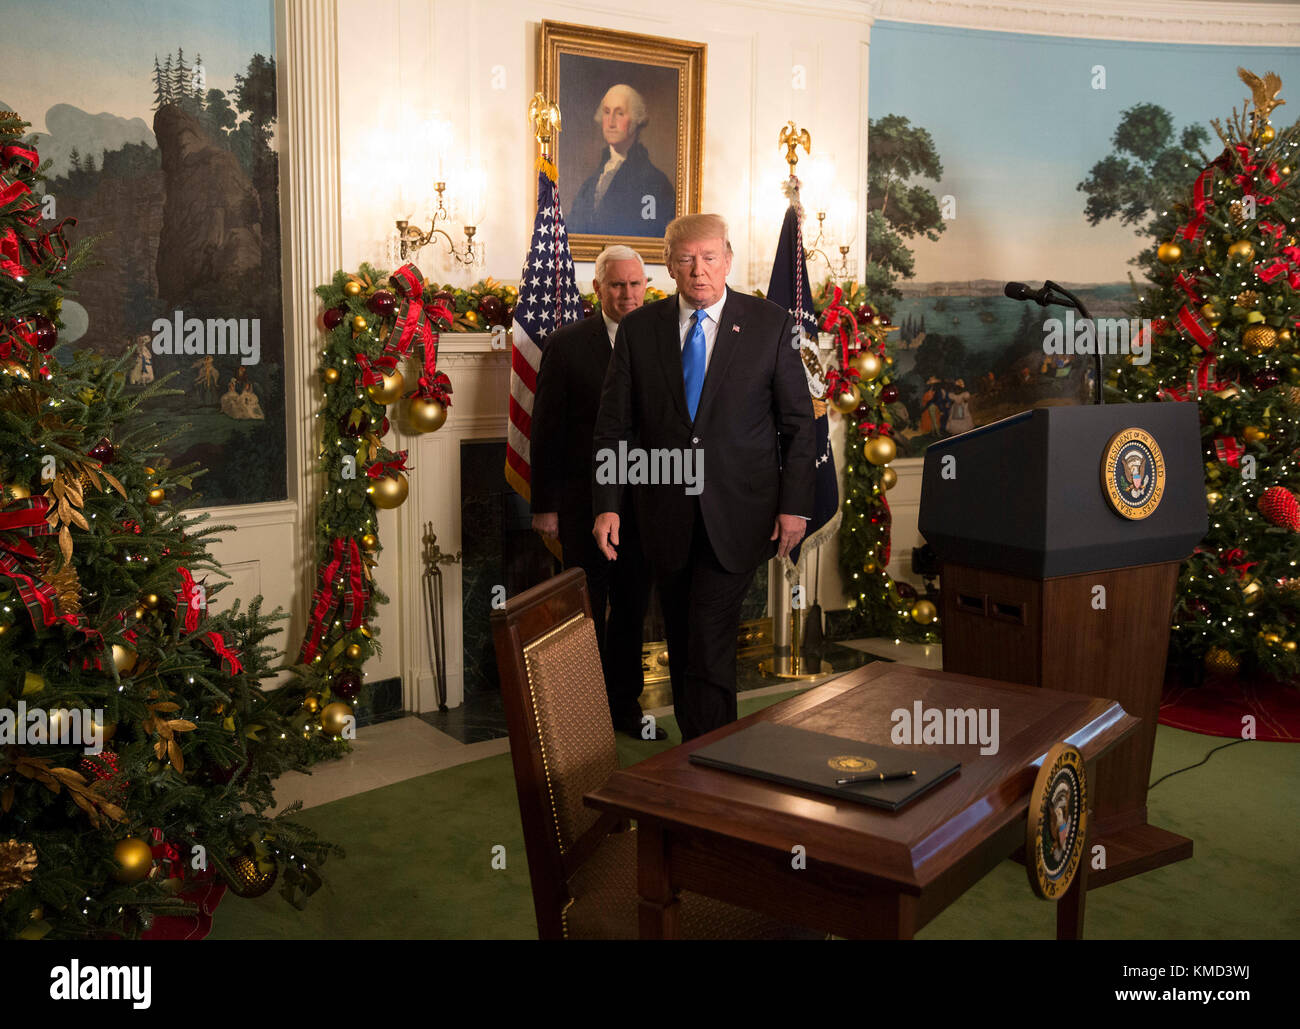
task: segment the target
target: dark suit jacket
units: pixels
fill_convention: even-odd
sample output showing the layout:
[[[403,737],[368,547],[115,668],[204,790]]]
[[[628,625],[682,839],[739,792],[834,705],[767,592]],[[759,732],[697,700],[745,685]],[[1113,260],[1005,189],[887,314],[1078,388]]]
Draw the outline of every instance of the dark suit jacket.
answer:
[[[631,487],[646,557],[660,575],[676,571],[687,563],[697,499],[713,551],[728,572],[750,571],[775,554],[777,542],[769,540],[778,513],[810,517],[813,505],[815,446],[811,399],[788,312],[769,301],[728,289],[694,424],[689,417],[685,398],[677,294],[633,312],[622,319],[605,379],[595,430],[594,447],[617,450],[619,441],[648,450],[662,448],[698,449],[704,451],[703,492],[697,497],[686,494],[683,485],[639,485]],[[599,483],[593,466],[594,512],[619,511],[625,486]]]
[[[558,512],[560,537],[567,564],[577,560],[586,544],[593,542],[591,532],[594,519],[591,490],[592,474],[593,434],[602,386],[611,351],[606,326],[600,312],[585,319],[565,326],[552,333],[544,343],[534,400],[531,435],[531,509],[533,513]]]
[[[603,149],[596,170],[580,187],[566,219],[567,232],[606,235],[643,236],[662,237],[668,223],[675,215],[675,190],[666,175],[651,163],[646,148],[637,142],[629,150],[626,158],[615,174],[599,205],[595,204],[595,190],[610,153],[608,145]],[[642,218],[645,196],[655,197],[654,218]]]

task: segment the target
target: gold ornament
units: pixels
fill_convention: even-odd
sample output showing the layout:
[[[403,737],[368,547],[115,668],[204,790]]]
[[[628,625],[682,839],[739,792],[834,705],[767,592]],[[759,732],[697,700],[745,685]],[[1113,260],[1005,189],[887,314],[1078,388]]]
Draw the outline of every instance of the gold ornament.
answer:
[[[343,287],[345,294],[351,297],[357,296],[361,293],[362,287],[360,283],[354,280],[349,280]]]
[[[357,332],[361,332],[367,329],[369,323],[363,315],[356,315],[352,320],[352,327]]]
[[[152,506],[157,506],[161,504],[165,498],[165,491],[160,486],[154,486],[147,492],[147,502]]]
[[[114,879],[120,883],[128,884],[143,881],[152,869],[153,859],[151,848],[143,839],[129,837],[115,844],[113,855],[114,860],[118,867],[114,874]]]
[[[20,843],[15,839],[11,839],[6,843],[0,843],[0,901],[8,894],[21,888],[26,882],[30,881],[38,863],[37,853],[32,843]]]
[[[407,478],[400,472],[393,476],[383,476],[375,480],[367,491],[375,507],[386,510],[394,509],[402,504],[408,496],[409,484]]]
[[[1261,632],[1259,635],[1269,646],[1275,646],[1282,642],[1281,636],[1274,632]]]
[[[1207,650],[1204,659],[1205,666],[1208,672],[1213,675],[1233,675],[1239,670],[1239,661],[1236,656],[1221,648],[1214,647]]]
[[[844,381],[837,386],[835,391],[829,398],[832,405],[842,414],[850,414],[861,404],[861,396],[856,386],[852,382]]]
[[[278,873],[278,867],[274,866],[268,871],[263,871],[254,858],[246,854],[238,854],[227,861],[230,872],[228,879],[231,890],[239,897],[249,899],[261,896],[268,892],[276,880]]]
[[[348,659],[354,661],[362,658],[362,647],[358,644],[354,643],[346,646],[345,653]]]
[[[404,387],[404,381],[400,370],[395,369],[391,375],[383,375],[382,382],[367,387],[367,392],[371,400],[378,404],[386,405],[391,403],[399,398]]]
[[[323,375],[324,381],[328,384],[333,384],[338,382],[340,378],[340,373],[338,369],[332,367],[324,370]]]
[[[1206,494],[1207,503],[1209,507],[1215,506],[1222,498],[1222,493],[1217,491],[1211,491]]]
[[[315,713],[319,708],[319,699],[315,696],[309,696],[304,699],[303,707],[310,713]]]
[[[876,379],[883,369],[884,365],[880,356],[870,351],[862,350],[855,354],[850,360],[850,366],[858,371],[863,381],[872,381]]]
[[[1213,303],[1206,303],[1201,307],[1200,312],[1205,319],[1212,327],[1218,325],[1222,318],[1222,313]]]
[[[427,397],[415,397],[410,403],[408,413],[408,419],[412,427],[418,432],[430,432],[435,431],[445,423],[447,416],[447,408],[435,398]]]
[[[1252,606],[1261,600],[1264,594],[1264,589],[1262,584],[1258,578],[1252,577],[1240,587],[1241,588],[1246,606]]]
[[[159,605],[161,601],[158,595],[153,593],[145,595],[142,599],[142,605],[151,610],[156,609]]]
[[[1283,643],[1283,649],[1289,653],[1295,653],[1297,649],[1297,642],[1288,640]]]
[[[1228,247],[1227,252],[1227,256],[1232,259],[1239,262],[1245,263],[1253,260],[1255,252],[1254,246],[1249,240],[1243,239],[1235,242]]]
[[[937,610],[934,604],[927,600],[920,600],[911,608],[910,614],[911,618],[920,625],[929,625],[937,616]]]
[[[341,702],[333,702],[325,707],[321,712],[321,723],[323,731],[330,735],[336,736],[341,734],[347,726],[349,721],[353,716],[353,709],[349,704]]]
[[[121,645],[113,644],[111,649],[113,662],[119,674],[129,673],[135,667],[138,657],[137,652]]]
[[[1243,345],[1250,351],[1257,354],[1269,352],[1276,346],[1278,334],[1276,330],[1269,326],[1261,324],[1255,324],[1248,327],[1243,335]]]
[[[1260,142],[1266,144],[1272,142],[1276,135],[1275,129],[1270,123],[1266,122],[1259,134]]]
[[[875,465],[880,466],[890,463],[897,455],[897,449],[893,439],[885,435],[869,438],[864,444],[864,455],[868,461]]]
[[[1243,436],[1247,442],[1253,442],[1267,439],[1267,433],[1257,427],[1248,425],[1243,430]]]
[[[1179,261],[1182,256],[1182,249],[1177,243],[1171,242],[1160,244],[1157,253],[1158,260],[1167,265],[1173,264]]]
[[[882,471],[882,483],[886,490],[892,489],[897,483],[897,472],[891,467],[885,466]]]
[[[361,536],[360,541],[361,546],[364,550],[371,551],[375,550],[378,545],[378,539],[373,533],[366,533]]]

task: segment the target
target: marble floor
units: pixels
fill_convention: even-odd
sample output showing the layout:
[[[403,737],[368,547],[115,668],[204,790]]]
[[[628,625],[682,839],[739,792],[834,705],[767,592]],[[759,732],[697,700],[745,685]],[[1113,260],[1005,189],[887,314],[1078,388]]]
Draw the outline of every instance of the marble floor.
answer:
[[[399,782],[406,779],[507,752],[509,748],[499,697],[482,698],[445,712],[403,716],[361,729],[350,753],[339,760],[316,764],[309,774],[290,771],[276,781],[276,799],[279,809],[298,800],[307,808]],[[817,683],[878,658],[937,668],[937,648],[895,643],[891,640],[861,640],[829,645],[823,655],[833,670],[810,683]],[[749,697],[789,691],[793,682],[762,674],[756,659],[740,663],[738,688]],[[672,712],[666,683],[652,684],[642,696],[642,708],[658,717]]]

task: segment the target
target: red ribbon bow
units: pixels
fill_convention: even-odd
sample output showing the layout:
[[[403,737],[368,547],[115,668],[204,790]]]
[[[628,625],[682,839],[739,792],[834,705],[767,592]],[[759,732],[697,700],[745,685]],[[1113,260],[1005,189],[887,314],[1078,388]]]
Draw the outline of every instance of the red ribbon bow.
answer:
[[[244,670],[239,658],[238,652],[227,646],[219,632],[207,632],[201,637],[213,650],[225,666],[229,675],[236,675]]]
[[[408,469],[405,462],[408,455],[408,451],[402,450],[389,459],[378,461],[368,467],[366,473],[369,478],[374,479],[388,475],[395,475]]]

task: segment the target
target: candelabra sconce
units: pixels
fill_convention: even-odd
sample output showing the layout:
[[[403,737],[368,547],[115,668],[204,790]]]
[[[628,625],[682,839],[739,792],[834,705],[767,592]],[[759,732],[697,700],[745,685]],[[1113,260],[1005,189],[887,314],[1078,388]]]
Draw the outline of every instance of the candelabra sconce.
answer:
[[[423,247],[433,242],[438,235],[446,241],[450,257],[455,263],[472,266],[483,261],[483,246],[475,240],[476,225],[468,224],[462,226],[466,241],[459,247],[446,230],[439,227],[439,221],[448,222],[450,215],[444,203],[445,182],[439,181],[434,184],[438,199],[428,231],[423,231],[404,218],[396,221],[399,243],[400,257],[404,261],[413,256]]]

